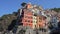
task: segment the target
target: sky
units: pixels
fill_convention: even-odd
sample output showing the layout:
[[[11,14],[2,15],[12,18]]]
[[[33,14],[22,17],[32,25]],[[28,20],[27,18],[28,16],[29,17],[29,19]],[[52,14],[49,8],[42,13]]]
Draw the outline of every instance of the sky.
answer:
[[[21,8],[21,3],[24,2],[28,3],[31,2],[33,4],[39,5],[43,7],[44,9],[53,8],[60,8],[60,0],[0,0],[0,17],[4,15],[5,14],[10,14],[14,12],[17,12],[18,9]]]

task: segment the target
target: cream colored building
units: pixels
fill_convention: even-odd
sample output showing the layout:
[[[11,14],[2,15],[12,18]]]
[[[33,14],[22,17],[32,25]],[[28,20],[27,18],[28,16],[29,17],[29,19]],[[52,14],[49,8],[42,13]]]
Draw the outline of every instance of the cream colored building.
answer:
[[[36,26],[37,22],[37,17],[35,16],[33,16],[33,30]]]

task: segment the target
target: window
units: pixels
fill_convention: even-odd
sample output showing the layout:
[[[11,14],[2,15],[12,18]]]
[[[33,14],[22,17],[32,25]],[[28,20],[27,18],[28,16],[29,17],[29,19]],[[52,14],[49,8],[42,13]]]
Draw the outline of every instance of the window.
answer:
[[[37,19],[36,16],[33,16],[33,19],[36,20]]]
[[[34,14],[34,16],[37,16],[37,14]]]
[[[24,21],[27,22],[27,20]]]
[[[24,17],[27,18],[27,16]]]
[[[28,18],[30,18],[29,16]]]
[[[39,26],[40,28],[40,25]]]
[[[31,18],[32,20],[32,17]]]
[[[35,27],[36,29],[36,24]]]
[[[45,18],[47,17],[43,17],[43,20],[47,19]]]
[[[35,23],[37,23],[37,21],[32,21]]]
[[[30,22],[30,20],[27,21]]]
[[[31,22],[32,24],[32,21]]]
[[[35,20],[34,23],[36,23]]]
[[[36,19],[36,17],[33,18]]]
[[[33,18],[31,17],[27,17],[31,19]]]
[[[42,20],[39,20],[40,23]]]
[[[42,20],[41,16],[39,19]]]

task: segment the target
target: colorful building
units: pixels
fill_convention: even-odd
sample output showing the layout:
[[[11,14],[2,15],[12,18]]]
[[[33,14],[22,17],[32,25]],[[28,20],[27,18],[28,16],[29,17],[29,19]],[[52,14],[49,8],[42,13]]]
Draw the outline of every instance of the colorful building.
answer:
[[[37,23],[37,27],[40,28],[44,28],[46,25],[46,17],[44,16],[37,16],[37,21],[38,19]]]
[[[22,20],[23,26],[28,26],[32,27],[33,23],[32,25],[33,21],[33,17],[32,19],[33,13],[32,12],[28,12],[30,11],[26,9],[23,10],[24,12]]]
[[[21,16],[20,14],[21,19],[20,17],[21,23],[23,23],[23,26],[27,27],[27,26],[34,29],[35,28],[44,28],[46,24],[46,17],[42,15],[39,14],[40,10],[36,8],[38,7],[36,5],[35,7],[30,4],[28,4],[27,3],[26,8],[22,8],[22,10],[20,12]]]

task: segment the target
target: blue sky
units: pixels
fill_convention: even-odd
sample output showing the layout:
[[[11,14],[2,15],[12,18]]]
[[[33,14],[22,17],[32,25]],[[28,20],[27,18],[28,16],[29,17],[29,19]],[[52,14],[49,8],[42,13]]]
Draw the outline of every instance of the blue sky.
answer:
[[[21,5],[19,5],[23,2],[27,2],[25,3],[31,2],[32,4],[41,5],[44,9],[53,8],[55,7],[58,8],[60,7],[60,0],[0,0],[0,16],[1,16],[5,14],[10,14],[15,11],[17,11],[20,7],[21,9]]]

